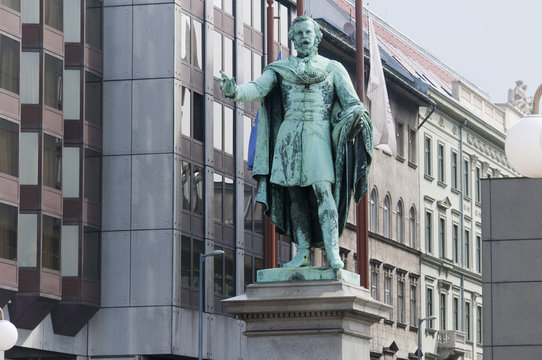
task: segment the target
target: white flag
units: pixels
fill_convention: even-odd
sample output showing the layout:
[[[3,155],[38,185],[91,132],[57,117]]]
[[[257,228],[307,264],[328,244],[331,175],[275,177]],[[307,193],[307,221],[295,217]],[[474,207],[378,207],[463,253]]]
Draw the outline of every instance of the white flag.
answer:
[[[373,143],[376,148],[383,150],[387,154],[392,155],[397,153],[396,144],[395,126],[389,103],[381,59],[376,36],[372,19],[369,16],[369,34],[370,56],[370,72],[367,96],[370,101],[370,115],[373,126]]]

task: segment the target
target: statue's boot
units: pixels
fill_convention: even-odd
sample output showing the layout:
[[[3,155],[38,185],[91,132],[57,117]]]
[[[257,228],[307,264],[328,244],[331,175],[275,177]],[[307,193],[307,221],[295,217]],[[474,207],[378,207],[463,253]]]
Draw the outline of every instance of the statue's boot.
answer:
[[[309,248],[309,242],[305,239],[298,239],[297,250],[296,254],[290,262],[284,264],[282,268],[293,268],[311,266],[311,252]]]
[[[328,262],[330,267],[334,269],[340,269],[344,268],[344,263],[341,259],[339,253],[338,236],[334,239],[326,239],[326,235],[324,235],[324,242],[327,255]]]

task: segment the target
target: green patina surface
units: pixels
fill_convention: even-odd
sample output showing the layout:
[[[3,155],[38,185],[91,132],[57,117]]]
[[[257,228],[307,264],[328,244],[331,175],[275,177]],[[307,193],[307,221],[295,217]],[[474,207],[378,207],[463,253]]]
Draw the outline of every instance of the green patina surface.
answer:
[[[300,268],[279,268],[259,270],[257,273],[257,282],[269,282],[292,281],[307,281],[330,280],[338,280],[347,283],[359,286],[360,284],[360,275],[343,269],[336,269],[325,267],[302,267]]]

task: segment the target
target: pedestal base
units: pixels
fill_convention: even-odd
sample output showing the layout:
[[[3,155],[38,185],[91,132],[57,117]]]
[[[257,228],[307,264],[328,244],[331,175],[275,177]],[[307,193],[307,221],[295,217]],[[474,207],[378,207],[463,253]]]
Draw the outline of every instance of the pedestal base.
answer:
[[[247,349],[247,359],[258,359],[327,360],[342,359],[369,360],[371,331],[371,325],[383,318],[389,319],[392,307],[372,299],[367,289],[337,280],[321,280],[319,281],[297,281],[260,283],[249,285],[245,294],[225,300],[224,304],[228,312],[236,315],[246,323]]]

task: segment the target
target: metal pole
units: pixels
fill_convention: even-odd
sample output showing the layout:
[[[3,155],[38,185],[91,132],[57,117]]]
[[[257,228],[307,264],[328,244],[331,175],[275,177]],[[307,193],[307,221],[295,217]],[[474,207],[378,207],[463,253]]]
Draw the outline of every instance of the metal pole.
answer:
[[[203,266],[205,259],[205,254],[200,254],[199,265],[199,325],[198,348],[198,360],[202,360],[202,356],[203,334],[203,281],[204,277],[202,276],[203,272]]]
[[[356,224],[357,264],[357,271],[360,276],[360,285],[369,289],[369,252],[368,229],[368,201],[367,194],[365,194],[356,208]],[[356,33],[356,89],[358,96],[363,103],[365,96],[364,73],[364,53],[363,30],[363,9],[362,0],[356,0],[355,5]]]

